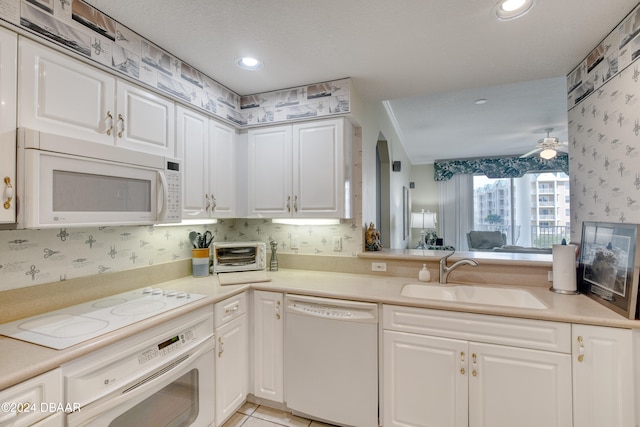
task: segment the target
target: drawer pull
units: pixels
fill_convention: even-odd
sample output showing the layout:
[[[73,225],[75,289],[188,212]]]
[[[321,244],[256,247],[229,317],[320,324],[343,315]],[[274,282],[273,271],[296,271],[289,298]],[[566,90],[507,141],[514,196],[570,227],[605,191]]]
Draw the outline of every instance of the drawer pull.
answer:
[[[239,305],[236,303],[234,306],[225,308],[225,314],[229,315],[239,310]]]

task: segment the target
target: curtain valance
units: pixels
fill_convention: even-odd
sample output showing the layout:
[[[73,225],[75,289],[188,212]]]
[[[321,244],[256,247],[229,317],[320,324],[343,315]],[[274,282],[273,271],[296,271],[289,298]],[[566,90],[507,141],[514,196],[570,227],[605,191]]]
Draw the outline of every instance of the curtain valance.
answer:
[[[438,161],[434,162],[434,181],[447,181],[457,174],[483,174],[490,178],[511,178],[520,177],[529,172],[537,172],[562,171],[569,175],[568,154],[560,153],[552,159],[548,160],[543,159],[538,156],[534,156],[525,158],[513,157],[478,159],[469,159],[445,161]]]

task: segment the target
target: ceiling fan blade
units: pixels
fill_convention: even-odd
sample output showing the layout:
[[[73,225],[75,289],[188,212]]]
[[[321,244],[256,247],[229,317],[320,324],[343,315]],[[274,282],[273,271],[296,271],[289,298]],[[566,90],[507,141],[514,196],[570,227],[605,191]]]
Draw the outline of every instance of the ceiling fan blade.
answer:
[[[541,151],[542,151],[543,147],[538,147],[520,156],[520,158],[525,158],[530,156]]]
[[[564,141],[566,142],[560,142],[555,148],[556,150],[561,151],[567,153],[569,152],[569,147],[568,142]]]

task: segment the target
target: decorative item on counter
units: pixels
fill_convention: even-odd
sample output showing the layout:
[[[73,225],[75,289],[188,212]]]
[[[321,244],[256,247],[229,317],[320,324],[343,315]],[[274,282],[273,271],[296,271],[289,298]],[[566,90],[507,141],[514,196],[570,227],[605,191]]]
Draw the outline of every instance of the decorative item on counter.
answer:
[[[431,276],[429,271],[426,267],[426,264],[423,264],[423,266],[419,273],[418,277],[419,281],[424,282],[428,282],[431,280]]]
[[[373,222],[371,222],[368,228],[365,233],[365,250],[370,251],[378,251],[382,250],[382,245],[380,239],[380,233],[374,226]]]
[[[278,263],[276,251],[277,251],[277,247],[278,243],[276,241],[272,241],[270,242],[271,250],[270,267],[270,271],[278,271]]]
[[[578,294],[577,285],[576,245],[571,244],[568,245],[564,239],[562,244],[554,244],[552,248],[552,268],[553,284],[551,290],[556,293],[563,294]]]

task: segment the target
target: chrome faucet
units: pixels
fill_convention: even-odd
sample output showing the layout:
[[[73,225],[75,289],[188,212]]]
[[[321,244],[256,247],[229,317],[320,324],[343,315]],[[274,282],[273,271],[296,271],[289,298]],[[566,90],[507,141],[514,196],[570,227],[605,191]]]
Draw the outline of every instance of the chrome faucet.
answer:
[[[449,257],[453,255],[455,251],[451,252],[440,259],[439,264],[439,284],[446,284],[449,273],[458,267],[465,264],[473,266],[477,266],[478,264],[475,260],[468,258],[461,259],[452,264],[450,267],[447,267],[447,261]]]

